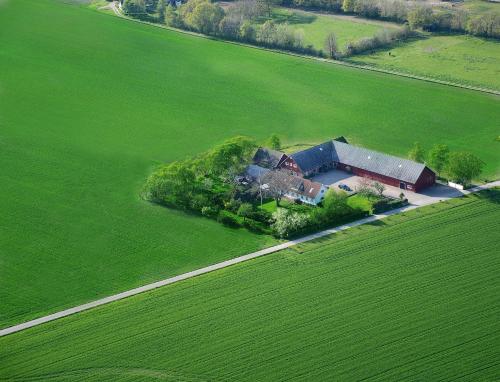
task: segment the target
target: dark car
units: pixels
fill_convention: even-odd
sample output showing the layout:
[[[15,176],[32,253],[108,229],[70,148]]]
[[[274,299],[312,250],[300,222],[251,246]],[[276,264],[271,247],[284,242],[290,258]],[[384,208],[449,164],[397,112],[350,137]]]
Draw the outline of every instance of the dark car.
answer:
[[[353,191],[352,190],[350,187],[345,184],[339,184],[338,187],[343,190],[349,192]]]

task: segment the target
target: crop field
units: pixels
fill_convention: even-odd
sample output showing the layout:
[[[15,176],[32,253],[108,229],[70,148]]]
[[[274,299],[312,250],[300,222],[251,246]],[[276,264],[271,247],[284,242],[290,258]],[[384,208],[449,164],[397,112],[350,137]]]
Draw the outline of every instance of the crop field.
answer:
[[[144,179],[155,165],[199,153],[232,136],[243,134],[263,139],[277,132],[288,145],[298,142],[318,142],[340,135],[364,146],[404,156],[416,140],[429,147],[436,142],[449,144],[452,149],[472,150],[486,162],[485,177],[499,176],[500,150],[497,142],[500,99],[492,96],[398,77],[352,69],[191,36],[124,20],[80,6],[54,0],[20,0],[3,3],[0,15],[0,298],[0,328],[22,321],[249,252],[274,243],[273,239],[227,228],[207,219],[150,205],[138,198]]]
[[[302,29],[304,33],[304,41],[306,45],[313,45],[317,50],[324,49],[324,40],[329,32],[334,32],[337,38],[338,46],[340,50],[344,50],[347,43],[351,41],[356,41],[362,38],[370,37],[385,28],[390,29],[394,29],[399,27],[397,24],[363,19],[350,16],[345,16],[333,15],[283,8],[276,8],[273,13],[273,20],[279,23],[288,23],[290,27],[296,30]]]
[[[79,379],[93,381],[140,379],[242,381],[317,380],[422,381],[453,380],[474,381],[499,380],[500,326],[499,322],[500,262],[497,249],[500,245],[500,191],[488,191],[480,195],[458,199],[391,217],[375,224],[363,226],[288,250],[206,275],[114,304],[12,335],[0,339],[0,378],[29,381],[47,379],[58,381]]]
[[[373,65],[377,67],[405,72],[458,83],[500,90],[500,42],[493,40],[488,40],[470,36],[460,35],[431,35],[424,39],[411,41],[390,49],[391,55],[385,50],[372,54],[352,57],[351,61],[356,63]]]

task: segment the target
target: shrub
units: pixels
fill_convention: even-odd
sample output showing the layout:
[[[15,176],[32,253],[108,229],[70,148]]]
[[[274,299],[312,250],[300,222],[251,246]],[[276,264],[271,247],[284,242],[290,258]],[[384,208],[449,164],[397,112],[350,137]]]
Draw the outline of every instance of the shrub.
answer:
[[[240,224],[236,216],[230,212],[223,210],[221,210],[218,215],[217,220],[218,222],[223,224],[224,225],[229,227],[236,228],[240,226]]]
[[[264,233],[267,231],[265,226],[262,225],[262,223],[260,223],[254,220],[250,219],[245,219],[242,225],[250,231],[256,233]]]
[[[293,236],[299,233],[307,227],[310,222],[310,218],[309,215],[295,212],[286,209],[280,208],[272,215],[275,221],[272,225],[272,229],[277,236],[281,238],[285,238]]]
[[[272,216],[270,215],[272,214],[267,211],[261,210],[255,210],[248,216],[252,219],[260,222],[266,224],[268,224]]]
[[[237,213],[241,203],[240,201],[235,199],[232,199],[224,203],[224,207],[225,209],[234,213]]]
[[[381,199],[373,203],[373,213],[378,214],[378,213],[382,213],[390,210],[402,207],[408,204],[408,203],[407,199],[402,199],[405,197],[403,196],[404,197],[399,199],[385,198]]]
[[[201,209],[202,216],[211,217],[217,216],[218,212],[219,212],[217,208],[208,206],[206,206]]]

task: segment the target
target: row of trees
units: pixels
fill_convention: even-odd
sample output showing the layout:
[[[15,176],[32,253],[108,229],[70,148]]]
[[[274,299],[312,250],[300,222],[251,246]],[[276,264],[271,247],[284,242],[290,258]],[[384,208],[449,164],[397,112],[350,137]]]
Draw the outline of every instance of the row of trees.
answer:
[[[449,31],[464,32],[478,36],[500,38],[500,16],[496,14],[470,15],[465,9],[435,9],[428,5],[400,0],[282,0],[280,4],[301,8],[323,10],[338,13],[356,14],[366,18],[382,19],[402,23],[408,23],[411,29],[420,28],[431,31]]]
[[[484,162],[472,153],[463,151],[459,152],[451,152],[448,146],[443,144],[436,144],[427,153],[417,141],[407,155],[409,159],[422,163],[426,163],[441,177],[445,176],[455,182],[465,185],[469,185],[472,180],[476,178],[481,174]]]
[[[338,48],[336,36],[333,32],[327,34],[324,44],[324,50],[317,50],[313,46],[304,44],[304,31],[291,28],[287,23],[277,23],[271,19],[258,26],[258,22],[263,16],[270,17],[275,0],[242,0],[234,2],[224,10],[219,4],[206,0],[189,0],[178,8],[174,6],[168,0],[151,0],[147,4],[142,0],[126,0],[123,7],[124,11],[128,14],[135,17],[151,19],[152,16],[148,14],[148,8],[156,12],[158,21],[172,27],[190,30],[227,39],[247,42],[267,47],[281,49],[336,59],[349,56],[371,50],[389,46],[410,36],[410,32],[407,27],[400,30],[383,30],[371,38],[365,38],[360,41],[350,43],[342,50]]]

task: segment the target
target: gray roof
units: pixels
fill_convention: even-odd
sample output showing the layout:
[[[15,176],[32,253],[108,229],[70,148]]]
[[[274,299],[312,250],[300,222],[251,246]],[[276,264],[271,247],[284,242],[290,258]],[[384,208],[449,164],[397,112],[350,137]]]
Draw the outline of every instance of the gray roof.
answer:
[[[297,194],[312,198],[315,198],[322,188],[323,184],[307,179],[289,174],[285,172],[278,170],[273,171],[268,171],[263,178],[263,182],[270,183],[274,181],[275,177],[279,177],[279,181],[285,183],[288,188],[288,192]]]
[[[285,154],[281,152],[274,150],[266,148],[260,147],[256,152],[253,159],[254,163],[263,167],[270,168],[276,168]]]
[[[328,141],[318,145],[298,152],[291,155],[290,156],[297,164],[303,172],[306,172],[320,167],[325,164],[332,162],[333,141]]]
[[[257,165],[252,165],[254,164],[247,166],[246,170],[246,174],[250,176],[251,178],[256,179],[263,176],[269,172],[270,170],[259,166]]]
[[[363,148],[340,142],[333,141],[333,160],[340,163],[376,173],[413,184],[416,183],[422,172],[426,167],[424,164]]]
[[[334,161],[350,166],[369,171],[413,184],[416,183],[422,172],[426,167],[424,164],[367,149],[355,146],[335,140],[332,140],[299,152],[290,155],[295,161],[302,171],[306,172],[317,169],[324,165],[330,164]]]

